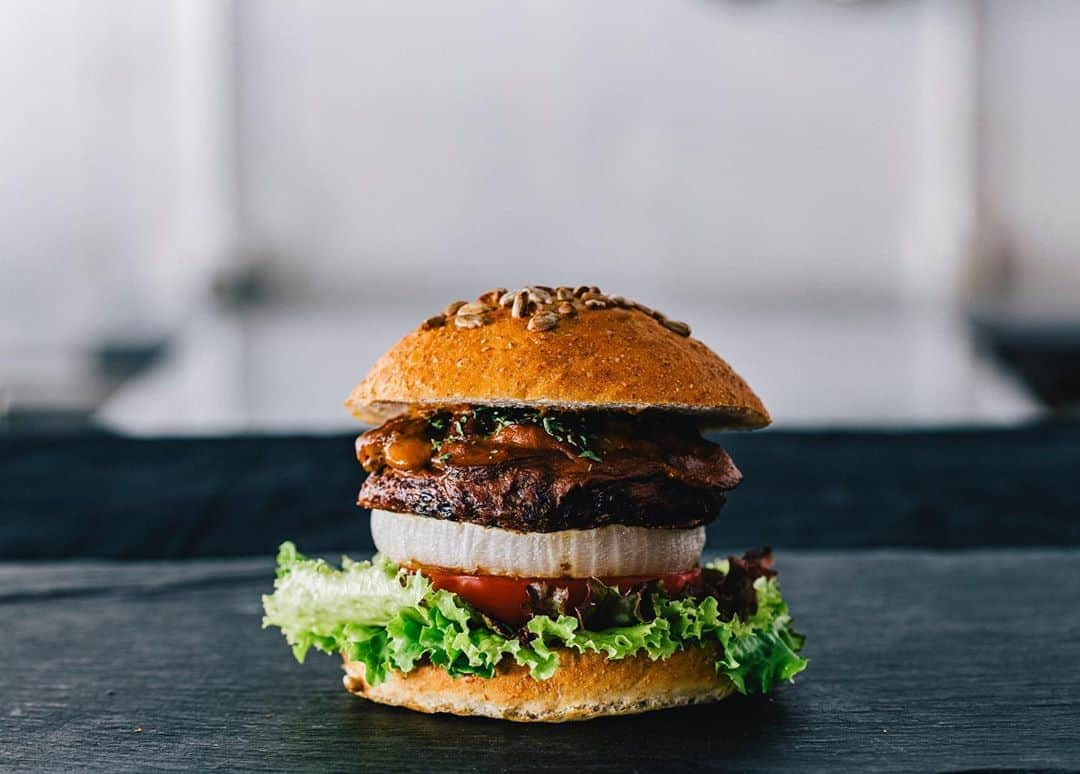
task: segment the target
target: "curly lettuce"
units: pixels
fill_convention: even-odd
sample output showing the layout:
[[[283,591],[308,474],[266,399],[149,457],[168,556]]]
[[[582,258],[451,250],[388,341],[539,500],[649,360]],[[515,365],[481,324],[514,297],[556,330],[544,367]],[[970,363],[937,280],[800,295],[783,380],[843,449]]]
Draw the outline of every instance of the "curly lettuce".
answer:
[[[422,663],[430,663],[455,676],[474,675],[492,677],[499,662],[510,658],[540,680],[550,678],[559,666],[559,648],[601,653],[613,660],[644,654],[653,660],[665,659],[688,646],[716,641],[721,647],[716,669],[730,679],[740,693],[769,692],[779,681],[790,680],[808,665],[799,654],[804,638],[795,632],[775,578],[760,577],[753,581],[757,610],[743,621],[736,614],[724,619],[714,596],[674,598],[653,594],[651,619],[597,630],[586,629],[578,618],[568,615],[534,615],[514,638],[493,630],[484,617],[453,592],[433,589],[428,579],[377,555],[373,561],[355,562],[344,556],[340,570],[319,559],[307,559],[288,541],[279,548],[277,576],[272,594],[263,596],[263,627],[279,627],[301,663],[309,650],[344,654],[365,664],[365,677],[373,686],[385,681],[390,671],[409,672]]]

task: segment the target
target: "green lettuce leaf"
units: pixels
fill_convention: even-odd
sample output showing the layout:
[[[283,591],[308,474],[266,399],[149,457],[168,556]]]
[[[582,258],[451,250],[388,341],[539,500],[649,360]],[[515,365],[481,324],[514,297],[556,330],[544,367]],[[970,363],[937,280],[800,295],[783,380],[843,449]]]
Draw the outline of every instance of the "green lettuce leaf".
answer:
[[[657,593],[651,600],[656,614],[651,620],[597,630],[584,629],[577,618],[567,615],[538,615],[527,621],[519,637],[508,638],[486,626],[484,617],[454,593],[432,589],[428,579],[377,556],[372,562],[355,562],[344,557],[340,571],[320,559],[307,559],[289,542],[280,547],[274,593],[264,596],[264,627],[279,626],[299,662],[311,648],[330,653],[343,653],[365,664],[366,678],[374,686],[384,681],[390,671],[409,672],[421,663],[431,663],[454,675],[494,676],[496,666],[507,657],[527,668],[535,679],[551,678],[559,664],[558,648],[601,653],[613,660],[641,654],[654,660],[663,659],[692,644],[715,641],[723,647],[717,670],[730,678],[740,692],[768,692],[780,680],[789,680],[806,667],[807,661],[798,655],[804,639],[790,628],[791,619],[775,578],[758,578],[754,583],[758,610],[744,622],[735,617],[723,621],[714,597],[671,599]]]
[[[340,642],[365,641],[380,638],[379,630],[384,628],[405,609],[416,606],[430,594],[430,583],[420,574],[406,572],[393,563],[379,558],[374,562],[355,562],[343,556],[341,571],[319,559],[310,560],[301,555],[290,541],[279,548],[277,575],[274,594],[262,597],[265,615],[263,626],[279,626],[300,662],[311,647],[327,652],[335,652]]]

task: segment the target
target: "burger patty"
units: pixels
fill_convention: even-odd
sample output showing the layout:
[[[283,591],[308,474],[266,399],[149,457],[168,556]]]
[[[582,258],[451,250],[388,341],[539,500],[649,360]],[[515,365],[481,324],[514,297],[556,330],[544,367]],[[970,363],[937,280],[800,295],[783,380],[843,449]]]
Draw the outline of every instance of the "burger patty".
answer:
[[[697,430],[679,422],[606,417],[571,426],[569,419],[537,421],[520,412],[501,424],[479,419],[467,408],[431,426],[431,417],[395,419],[359,438],[358,455],[370,472],[357,501],[364,507],[416,514],[507,529],[542,532],[617,524],[654,527],[695,527],[714,520],[725,502],[725,493],[736,486],[742,477],[729,456],[719,447],[701,438]],[[440,423],[457,429],[440,435]]]
[[[630,479],[600,480],[556,475],[544,465],[499,465],[452,468],[441,474],[411,474],[389,469],[370,475],[361,488],[358,503],[365,507],[421,515],[521,531],[545,532],[569,529],[585,529],[611,524],[658,527],[694,527],[713,521],[725,502],[724,490],[689,486],[661,475]]]

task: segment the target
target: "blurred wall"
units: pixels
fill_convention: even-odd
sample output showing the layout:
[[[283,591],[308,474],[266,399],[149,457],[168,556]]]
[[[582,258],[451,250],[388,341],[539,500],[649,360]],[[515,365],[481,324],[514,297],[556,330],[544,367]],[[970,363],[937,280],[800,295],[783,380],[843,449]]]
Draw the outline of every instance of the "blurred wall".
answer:
[[[104,329],[143,330],[174,325],[196,304],[215,271],[246,259],[272,267],[292,291],[358,304],[392,295],[442,298],[497,282],[587,280],[650,298],[904,300],[949,305],[979,276],[988,288],[1066,294],[1080,288],[1077,142],[1080,9],[1069,2],[762,2],[598,0],[594,2],[325,2],[174,0],[9,0],[0,9],[0,212],[0,336],[82,340]]]
[[[138,335],[175,323],[204,292],[208,274],[235,248],[235,214],[231,78],[232,14],[229,5],[211,0],[48,0],[7,0],[0,8],[0,194],[0,344],[10,346],[35,344],[78,345],[104,334]]]
[[[939,109],[922,98],[936,76],[922,67],[928,22],[944,15],[923,3],[740,3],[718,2],[574,2],[471,0],[460,2],[299,4],[256,0],[238,4],[244,232],[305,280],[352,295],[360,285],[374,296],[432,282],[471,290],[493,278],[506,285],[540,276],[586,280],[598,275],[608,285],[724,297],[814,295],[890,297],[906,290],[906,255],[924,187],[935,185],[921,166],[923,111]]]
[[[1028,301],[1080,310],[1080,74],[1080,3],[1059,0],[1029,3],[999,0],[986,4],[981,60],[981,166],[983,170],[982,283],[988,293],[1012,295]]]

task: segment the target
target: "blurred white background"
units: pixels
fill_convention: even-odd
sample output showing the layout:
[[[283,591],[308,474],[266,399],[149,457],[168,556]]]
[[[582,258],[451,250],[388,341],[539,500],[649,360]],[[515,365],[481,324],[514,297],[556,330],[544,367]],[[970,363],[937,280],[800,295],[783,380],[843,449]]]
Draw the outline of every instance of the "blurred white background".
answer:
[[[734,2],[715,0],[556,2],[286,2],[282,0],[9,0],[0,7],[0,261],[0,414],[58,409],[134,433],[323,430],[352,426],[340,402],[381,350],[447,301],[500,285],[585,283],[641,299],[693,324],[696,335],[733,362],[767,400],[779,424],[925,424],[1021,420],[1043,411],[1031,392],[977,349],[967,317],[973,308],[1005,308],[1066,319],[1080,316],[1080,4],[1069,2]],[[101,371],[101,356],[136,351],[152,362],[117,378]]]

